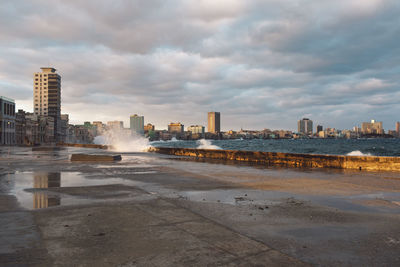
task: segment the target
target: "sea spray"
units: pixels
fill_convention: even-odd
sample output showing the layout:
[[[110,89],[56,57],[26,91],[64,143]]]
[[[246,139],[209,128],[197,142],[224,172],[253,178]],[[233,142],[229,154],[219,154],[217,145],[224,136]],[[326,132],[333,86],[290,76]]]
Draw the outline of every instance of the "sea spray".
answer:
[[[195,142],[198,144],[197,148],[200,149],[222,149],[218,146],[214,145],[213,146],[210,140],[202,139]]]
[[[120,130],[116,129],[112,129],[106,131],[100,136],[95,137],[94,142],[96,144],[107,145],[111,145],[111,150],[119,152],[143,152],[147,151],[151,147],[150,143],[148,139],[144,137],[130,132],[132,131]]]
[[[372,156],[372,154],[368,153],[362,153],[361,151],[357,150],[355,151],[353,151],[346,154],[348,156]]]

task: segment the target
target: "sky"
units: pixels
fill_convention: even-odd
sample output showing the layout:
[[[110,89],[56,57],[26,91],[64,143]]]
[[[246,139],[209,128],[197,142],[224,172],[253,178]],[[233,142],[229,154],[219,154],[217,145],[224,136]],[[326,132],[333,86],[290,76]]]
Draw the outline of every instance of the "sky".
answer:
[[[310,0],[145,0],[0,0],[0,95],[15,99],[17,108],[32,112],[33,84],[33,73],[47,66],[55,67],[62,78],[62,113],[70,114],[70,123],[78,124],[87,121],[101,121],[122,120],[128,128],[129,116],[135,114],[143,115],[146,123],[152,123],[159,129],[166,129],[169,122],[182,122],[185,126],[207,124],[207,111],[221,111],[221,130],[256,129],[280,129],[297,130],[297,120],[306,117],[325,127],[348,129],[372,119],[383,122],[384,129],[394,129],[396,121],[400,120],[400,0],[338,0],[332,1]]]

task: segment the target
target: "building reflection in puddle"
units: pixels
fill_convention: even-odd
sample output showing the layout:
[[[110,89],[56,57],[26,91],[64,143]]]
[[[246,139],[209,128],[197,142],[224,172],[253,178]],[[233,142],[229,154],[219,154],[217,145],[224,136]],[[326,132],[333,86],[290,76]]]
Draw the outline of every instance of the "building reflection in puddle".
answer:
[[[47,188],[57,188],[61,186],[61,173],[46,173],[34,173],[34,189]],[[52,206],[56,206],[60,205],[61,201],[59,196],[50,195],[46,192],[34,192],[33,197],[33,209],[47,208]]]

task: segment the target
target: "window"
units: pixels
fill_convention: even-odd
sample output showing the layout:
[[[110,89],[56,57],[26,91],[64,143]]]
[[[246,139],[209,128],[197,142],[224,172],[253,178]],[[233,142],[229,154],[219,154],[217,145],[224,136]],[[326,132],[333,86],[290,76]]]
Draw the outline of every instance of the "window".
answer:
[[[35,83],[35,85],[38,85],[38,83]]]

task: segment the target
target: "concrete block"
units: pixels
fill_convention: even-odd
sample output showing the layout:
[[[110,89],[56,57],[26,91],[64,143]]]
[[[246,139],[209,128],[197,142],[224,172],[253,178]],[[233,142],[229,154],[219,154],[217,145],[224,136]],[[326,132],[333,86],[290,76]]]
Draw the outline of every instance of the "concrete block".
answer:
[[[110,162],[119,161],[122,159],[121,155],[110,155],[82,154],[72,154],[71,157],[71,161],[81,161],[100,162]]]

